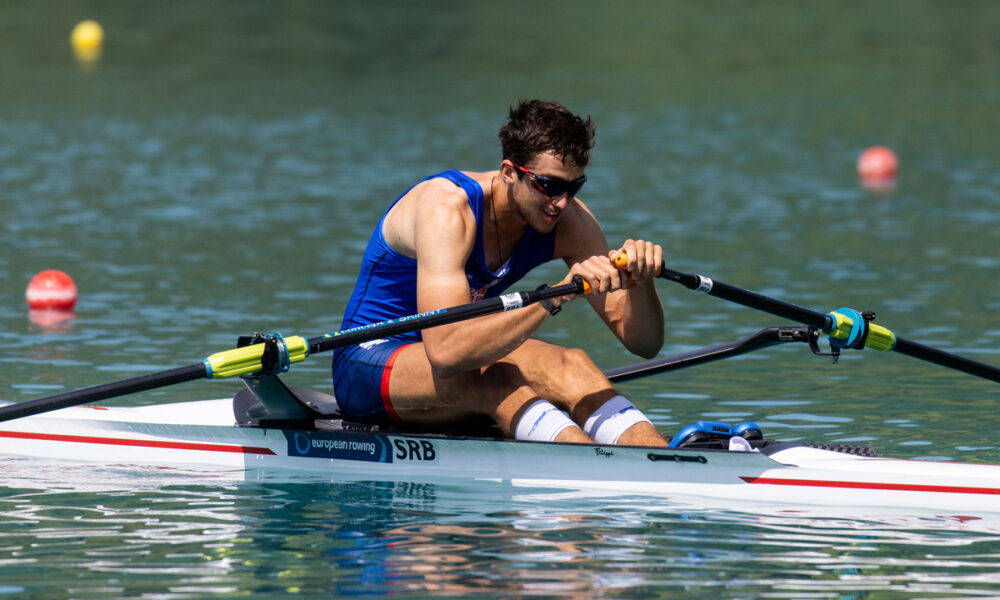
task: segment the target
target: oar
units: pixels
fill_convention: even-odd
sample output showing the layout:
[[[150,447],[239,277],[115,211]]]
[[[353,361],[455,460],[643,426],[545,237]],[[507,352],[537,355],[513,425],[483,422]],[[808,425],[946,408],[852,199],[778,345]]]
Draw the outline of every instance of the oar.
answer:
[[[311,355],[384,337],[406,333],[524,307],[542,300],[568,295],[589,293],[591,287],[578,277],[572,283],[536,290],[507,293],[498,297],[352,328],[306,340],[299,336],[284,338],[277,336],[274,344],[257,343],[213,354],[197,363],[106,384],[102,384],[44,398],[26,401],[0,407],[0,422],[87,403],[168,386],[202,378],[226,378],[264,370],[267,359],[265,352],[274,352],[273,347],[278,346],[279,360],[285,367],[292,362],[299,362]]]
[[[774,315],[792,320],[819,329],[832,338],[847,343],[848,347],[861,349],[865,347],[883,351],[892,351],[996,382],[1000,382],[1000,369],[983,363],[899,337],[887,328],[869,322],[855,311],[840,310],[829,313],[821,313],[724,283],[698,274],[684,273],[667,268],[664,262],[657,276],[680,284],[690,289]],[[619,254],[614,262],[623,269],[628,258],[623,254]]]

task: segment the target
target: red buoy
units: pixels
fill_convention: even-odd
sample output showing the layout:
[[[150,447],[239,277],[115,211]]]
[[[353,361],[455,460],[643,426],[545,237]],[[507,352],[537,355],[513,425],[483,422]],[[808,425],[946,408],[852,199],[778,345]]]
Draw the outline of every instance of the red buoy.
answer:
[[[42,309],[68,311],[73,309],[78,298],[78,290],[72,278],[67,274],[58,270],[46,270],[37,274],[30,282],[26,291],[26,297],[29,307],[34,310]]]
[[[897,178],[899,164],[897,157],[891,149],[883,146],[875,146],[863,151],[858,160],[857,167],[859,176],[864,180],[888,180]]]

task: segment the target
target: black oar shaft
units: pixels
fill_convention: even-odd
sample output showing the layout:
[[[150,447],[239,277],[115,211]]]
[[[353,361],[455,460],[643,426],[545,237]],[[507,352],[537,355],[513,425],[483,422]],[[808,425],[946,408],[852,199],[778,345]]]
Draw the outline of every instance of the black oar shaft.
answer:
[[[521,307],[546,299],[583,293],[582,282],[536,290],[516,292],[497,297],[444,309],[423,313],[370,325],[361,326],[314,338],[309,340],[309,353],[313,354],[394,335],[444,325]]]
[[[832,318],[828,315],[727,284],[700,275],[680,272],[667,268],[664,263],[658,276],[682,285],[690,289],[777,316],[789,319],[827,332],[834,324]],[[1000,382],[1000,369],[990,365],[904,339],[896,336],[892,351],[996,382]]]
[[[39,399],[20,402],[0,408],[0,421],[4,421],[83,404],[150,390],[174,384],[200,379],[206,376],[205,364],[200,362],[186,366],[135,377],[111,383],[97,385]]]
[[[828,329],[833,323],[828,315],[740,288],[699,275],[679,272],[668,268],[664,264],[658,277],[679,283],[692,290],[709,295],[777,316],[789,319],[822,330]]]
[[[1000,369],[990,365],[944,351],[929,347],[919,343],[897,337],[893,351],[928,362],[1000,383]]]
[[[390,336],[447,324],[499,312],[520,308],[545,299],[585,293],[583,280],[579,278],[572,283],[537,290],[514,292],[493,298],[346,330],[308,340],[308,355]],[[87,403],[154,389],[206,377],[233,375],[219,368],[229,362],[225,355],[238,350],[213,355],[200,363],[77,390],[61,394],[0,407],[0,422]],[[262,369],[260,355],[233,357],[232,362],[250,364],[246,369],[238,368],[231,373],[240,374]],[[214,367],[212,358],[222,356]]]

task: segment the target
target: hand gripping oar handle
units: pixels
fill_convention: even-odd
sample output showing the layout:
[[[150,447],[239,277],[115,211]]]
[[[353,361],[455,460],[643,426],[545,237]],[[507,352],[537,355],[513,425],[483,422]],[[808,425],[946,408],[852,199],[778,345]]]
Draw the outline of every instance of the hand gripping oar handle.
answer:
[[[447,324],[495,313],[521,308],[545,299],[586,293],[589,288],[578,276],[571,283],[539,290],[513,292],[493,298],[344,330],[306,340],[299,336],[282,338],[286,363],[304,361],[309,355],[380,338]],[[266,344],[259,343],[216,353],[199,362],[182,367],[89,387],[44,398],[26,401],[0,407],[0,422],[64,408],[158,388],[202,378],[224,378],[261,371]]]
[[[663,263],[657,276],[680,284],[690,289],[819,329],[833,338],[840,340],[850,340],[856,325],[853,319],[838,311],[825,314],[737,287],[696,274],[685,273],[669,269]],[[867,335],[861,340],[862,346],[882,351],[892,351],[996,382],[1000,382],[1000,369],[986,364],[896,336],[893,332],[882,326],[869,323]],[[615,260],[620,265],[621,254]]]

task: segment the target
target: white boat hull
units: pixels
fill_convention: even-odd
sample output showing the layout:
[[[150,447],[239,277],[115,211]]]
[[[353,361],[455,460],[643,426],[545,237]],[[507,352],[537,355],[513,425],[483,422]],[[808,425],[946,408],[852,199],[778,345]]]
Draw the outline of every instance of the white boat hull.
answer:
[[[940,511],[949,515],[1000,514],[1000,466],[865,457],[806,447],[793,447],[770,453],[574,445],[344,431],[273,429],[235,426],[231,400],[206,401],[128,408],[76,407],[0,423],[0,456],[16,456],[107,465],[146,465],[244,474],[275,471],[313,474],[335,481],[371,480],[446,481],[496,481],[516,486],[586,490],[617,495],[651,495],[666,498],[713,498],[720,501],[763,502],[794,506],[843,506]]]

